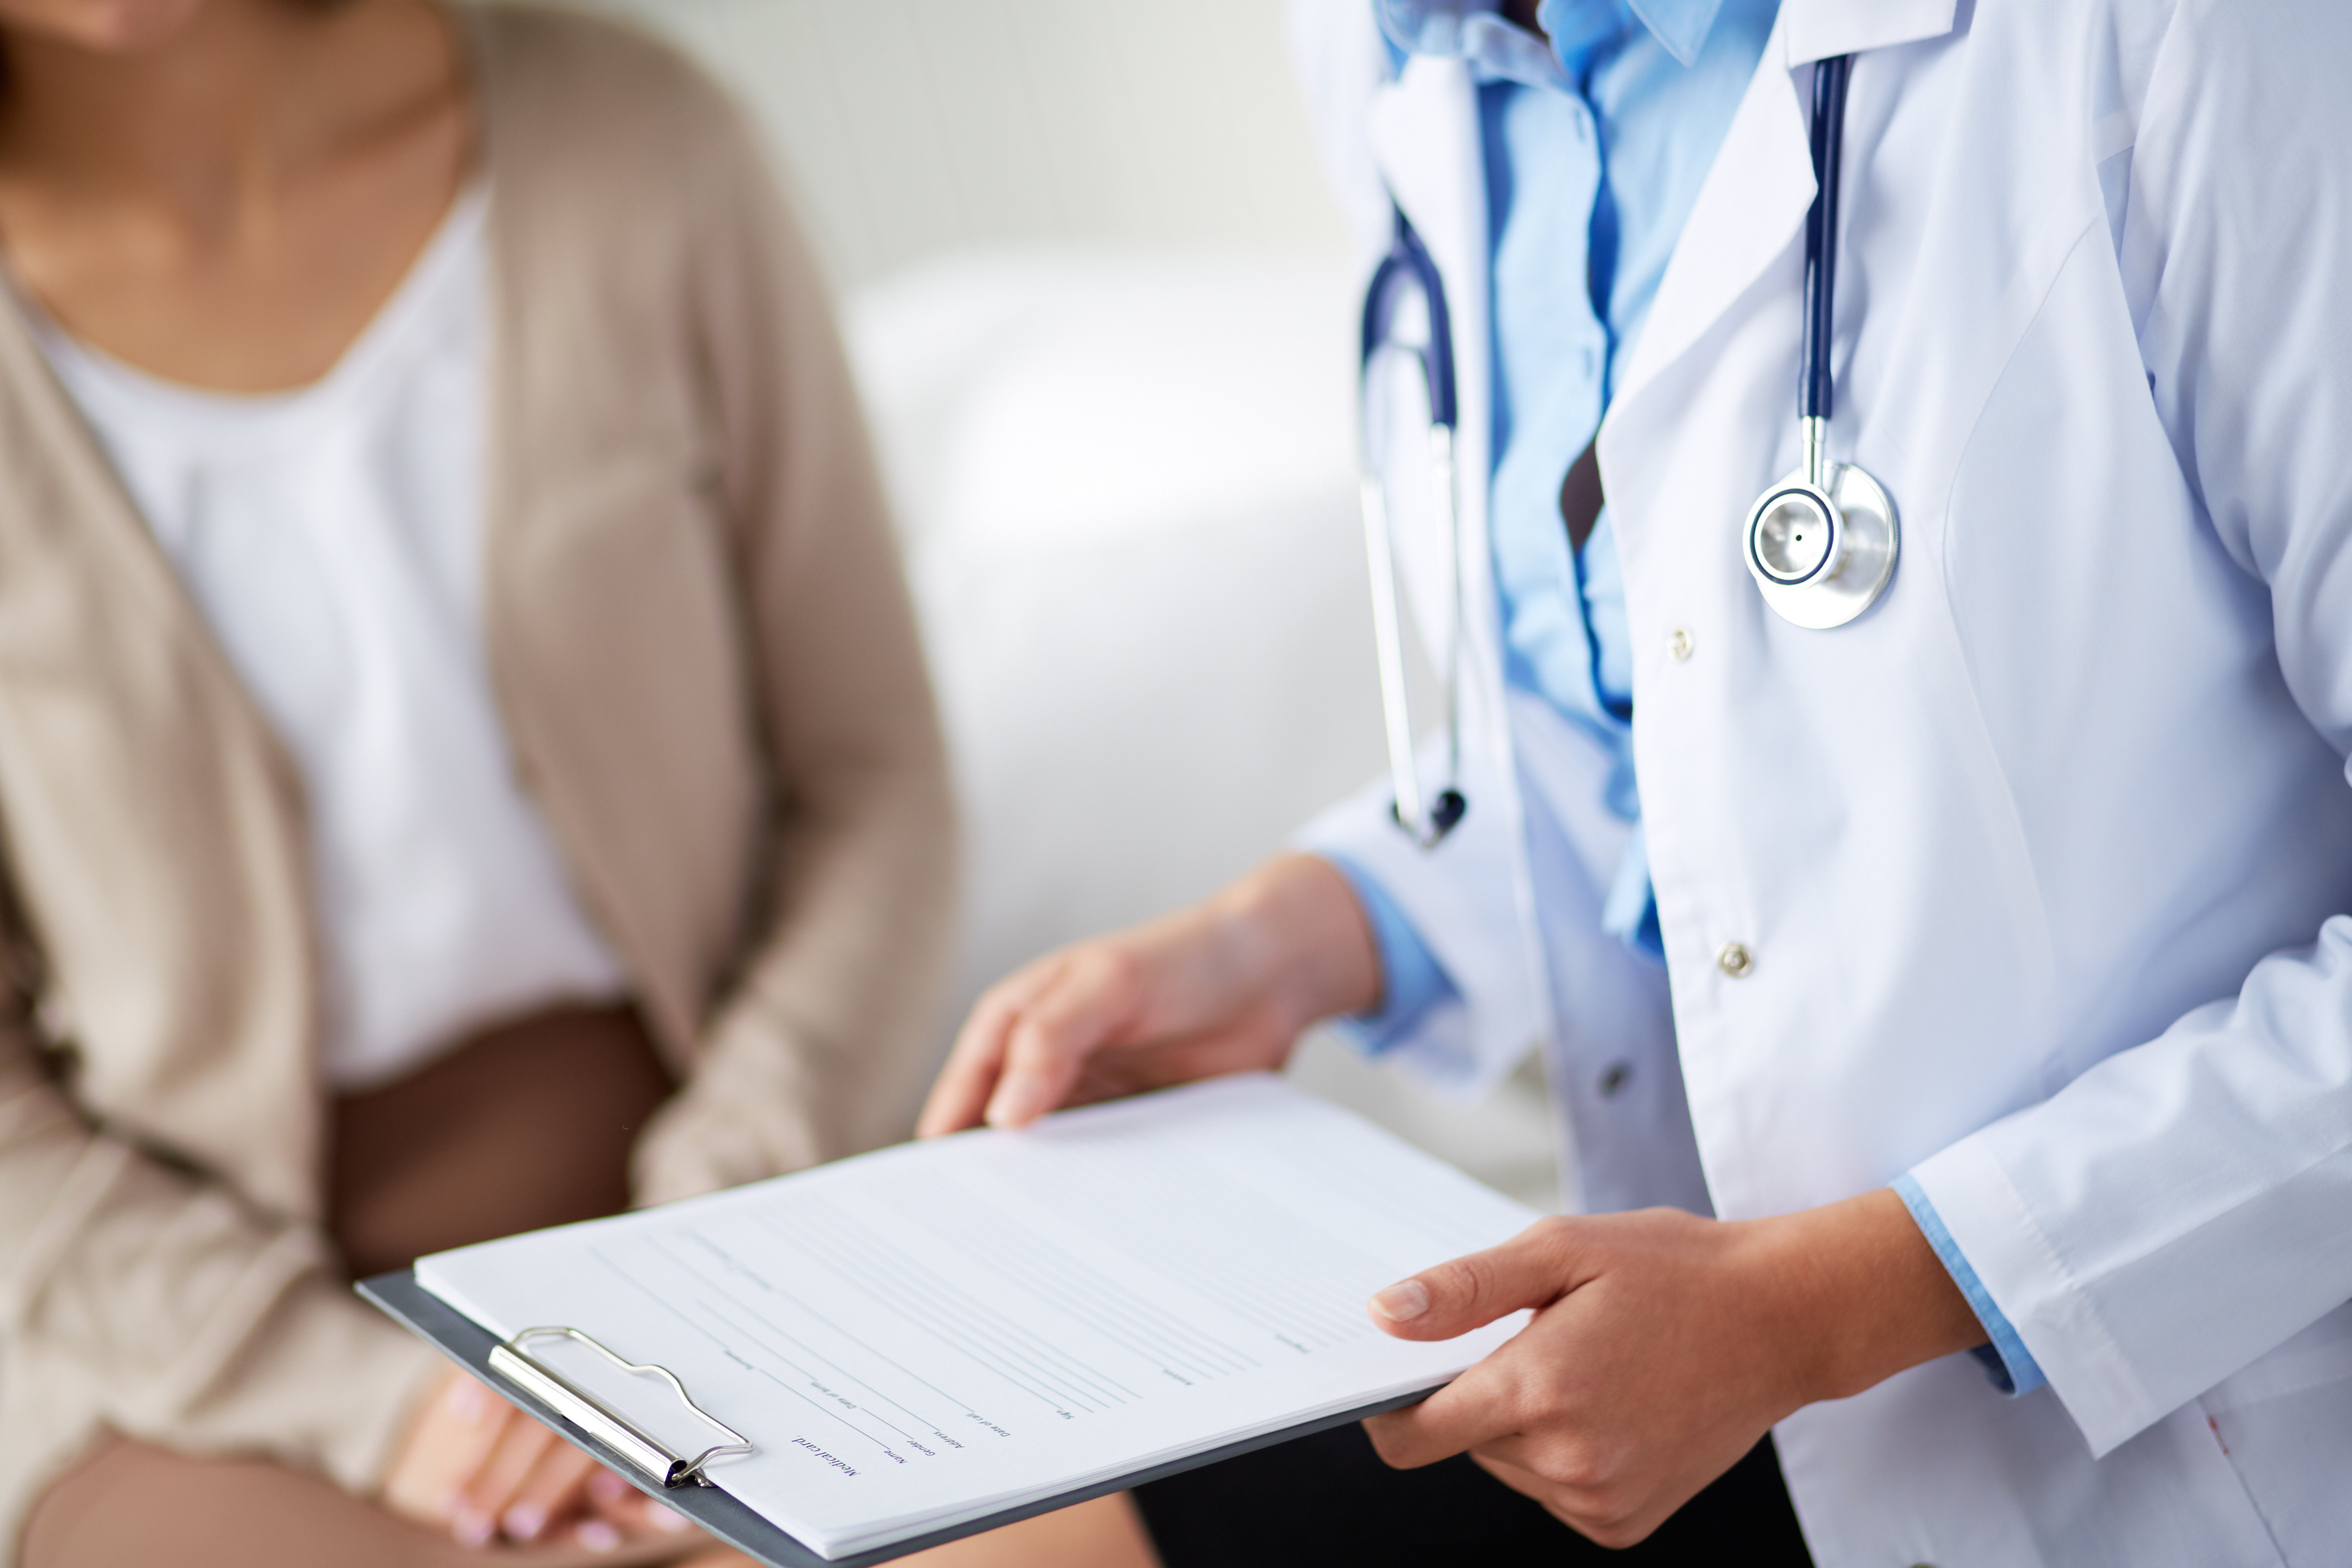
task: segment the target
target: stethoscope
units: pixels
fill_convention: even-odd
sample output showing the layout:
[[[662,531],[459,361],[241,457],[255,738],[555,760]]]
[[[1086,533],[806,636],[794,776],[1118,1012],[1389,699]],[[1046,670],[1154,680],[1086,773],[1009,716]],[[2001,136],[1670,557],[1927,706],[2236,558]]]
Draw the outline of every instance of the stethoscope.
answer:
[[[1459,786],[1459,722],[1461,573],[1455,442],[1457,417],[1450,319],[1440,273],[1425,247],[1400,209],[1395,209],[1392,247],[1375,270],[1367,289],[1361,321],[1360,377],[1360,497],[1370,573],[1372,608],[1389,758],[1395,794],[1391,810],[1398,823],[1424,848],[1433,847],[1455,826],[1466,812],[1466,799]],[[1432,797],[1422,795],[1406,685],[1393,544],[1388,512],[1385,480],[1377,465],[1370,371],[1381,353],[1401,353],[1419,364],[1426,389],[1431,466],[1449,570],[1449,633],[1444,656],[1446,781]],[[1423,304],[1426,341],[1418,346],[1399,342],[1393,333],[1402,305],[1417,295]]]
[[[1361,321],[1360,374],[1360,487],[1387,743],[1397,821],[1423,848],[1435,847],[1467,813],[1459,783],[1461,572],[1455,442],[1456,402],[1449,315],[1439,269],[1400,208],[1395,210],[1392,244],[1368,285]],[[1852,55],[1822,59],[1814,71],[1810,140],[1816,187],[1805,230],[1804,308],[1800,355],[1801,468],[1764,491],[1748,512],[1741,553],[1768,605],[1796,626],[1823,630],[1850,623],[1879,597],[1891,579],[1899,552],[1897,513],[1885,489],[1857,465],[1832,462],[1826,452],[1833,392],[1830,358],[1843,113]],[[1423,795],[1413,750],[1385,480],[1376,466],[1371,370],[1382,353],[1402,353],[1418,363],[1427,391],[1431,465],[1449,565],[1451,630],[1444,654],[1446,776],[1434,795]],[[1408,346],[1393,337],[1402,302],[1416,295],[1423,300],[1427,341]]]
[[[1900,550],[1895,507],[1885,489],[1857,465],[1832,462],[1825,452],[1832,403],[1830,349],[1833,318],[1835,252],[1844,104],[1853,56],[1822,59],[1814,69],[1810,148],[1817,184],[1805,233],[1804,310],[1801,341],[1800,402],[1802,467],[1763,492],[1749,510],[1745,530],[1745,561],[1769,606],[1799,626],[1825,629],[1845,625],[1878,599],[1891,579]]]

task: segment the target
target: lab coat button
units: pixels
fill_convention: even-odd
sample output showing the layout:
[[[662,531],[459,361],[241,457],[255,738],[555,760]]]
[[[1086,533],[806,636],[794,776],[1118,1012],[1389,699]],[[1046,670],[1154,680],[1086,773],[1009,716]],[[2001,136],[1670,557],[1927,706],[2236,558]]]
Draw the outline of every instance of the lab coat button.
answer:
[[[1632,1073],[1631,1064],[1621,1061],[1609,1065],[1599,1080],[1599,1091],[1605,1098],[1613,1098],[1624,1088]]]
[[[1735,979],[1742,978],[1750,973],[1754,966],[1754,959],[1750,951],[1742,943],[1735,942],[1724,944],[1716,957],[1718,966],[1725,974]]]
[[[1694,642],[1692,635],[1686,627],[1677,627],[1673,630],[1669,641],[1670,653],[1676,662],[1688,661],[1694,650]]]

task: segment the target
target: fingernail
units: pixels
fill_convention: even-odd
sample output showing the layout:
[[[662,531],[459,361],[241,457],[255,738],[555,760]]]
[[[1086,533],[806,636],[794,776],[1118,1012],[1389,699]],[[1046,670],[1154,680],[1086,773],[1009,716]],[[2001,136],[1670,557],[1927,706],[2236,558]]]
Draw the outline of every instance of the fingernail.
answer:
[[[597,1500],[609,1503],[619,1500],[631,1490],[628,1483],[609,1470],[599,1470],[591,1477],[588,1485],[590,1495]]]
[[[466,1425],[477,1424],[488,1408],[488,1396],[481,1385],[470,1380],[454,1385],[448,1400],[448,1409]]]
[[[1371,1309],[1381,1316],[1394,1321],[1407,1321],[1423,1315],[1429,1310],[1430,1299],[1426,1287],[1417,1279],[1408,1279],[1385,1289],[1372,1296],[1370,1302]]]
[[[1034,1117],[1032,1103],[1035,1096],[1024,1087],[1017,1089],[1009,1086],[991,1100],[986,1113],[986,1121],[992,1128],[1003,1128],[1026,1122]]]
[[[621,1536],[617,1530],[608,1522],[599,1520],[590,1520],[579,1524],[575,1533],[579,1544],[589,1551],[602,1552],[614,1551],[621,1544]]]
[[[467,1508],[459,1512],[453,1523],[453,1532],[458,1542],[470,1547],[478,1547],[487,1544],[496,1531],[497,1522],[490,1514],[478,1509]]]
[[[523,1542],[535,1540],[548,1522],[545,1508],[535,1502],[524,1501],[509,1510],[502,1521],[505,1532],[511,1539]]]
[[[653,1528],[668,1532],[683,1532],[692,1528],[692,1521],[679,1512],[664,1504],[648,1502],[646,1515]]]

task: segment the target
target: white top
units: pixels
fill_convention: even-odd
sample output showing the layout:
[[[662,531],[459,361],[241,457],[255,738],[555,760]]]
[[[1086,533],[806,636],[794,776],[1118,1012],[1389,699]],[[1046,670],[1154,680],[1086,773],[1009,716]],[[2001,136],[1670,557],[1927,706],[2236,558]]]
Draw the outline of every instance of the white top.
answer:
[[[293,393],[223,395],[154,379],[39,324],[41,343],[232,663],[296,760],[307,789],[310,842],[326,965],[325,1078],[339,1089],[380,1085],[420,1065],[480,1026],[560,999],[607,999],[625,988],[622,969],[584,913],[541,814],[520,786],[489,683],[481,623],[486,393],[490,321],[486,192],[463,195],[396,293],[324,379]]]

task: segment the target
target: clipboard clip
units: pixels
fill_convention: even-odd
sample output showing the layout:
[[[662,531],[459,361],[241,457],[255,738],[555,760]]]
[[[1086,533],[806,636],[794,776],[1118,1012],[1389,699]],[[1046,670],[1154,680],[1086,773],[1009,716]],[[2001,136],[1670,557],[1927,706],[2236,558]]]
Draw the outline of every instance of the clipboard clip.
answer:
[[[674,1489],[690,1485],[710,1486],[703,1469],[713,1459],[752,1452],[751,1441],[697,1405],[675,1374],[660,1365],[630,1363],[587,1334],[570,1327],[537,1327],[521,1331],[492,1349],[488,1359],[489,1367],[596,1438],[663,1489]],[[524,1346],[532,1341],[559,1338],[583,1344],[628,1374],[656,1374],[668,1384],[689,1413],[729,1439],[689,1457],[677,1452],[530,1355]]]

